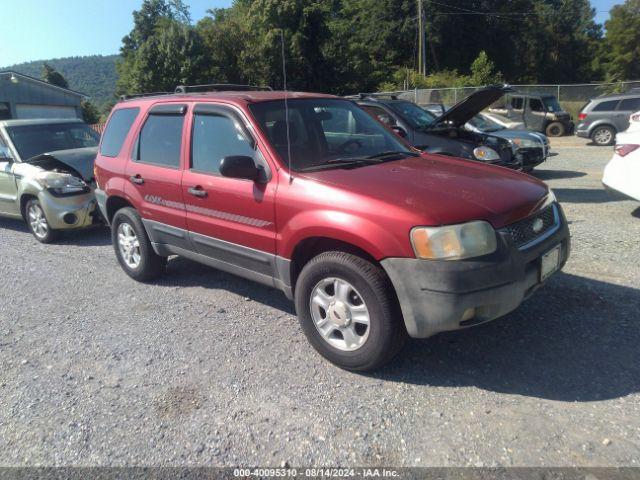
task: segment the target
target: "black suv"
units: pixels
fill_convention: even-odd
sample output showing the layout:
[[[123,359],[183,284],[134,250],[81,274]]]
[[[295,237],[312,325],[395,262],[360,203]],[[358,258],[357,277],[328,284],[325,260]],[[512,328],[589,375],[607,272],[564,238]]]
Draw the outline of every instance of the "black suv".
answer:
[[[569,113],[563,110],[557,99],[554,95],[538,94],[523,94],[520,93],[507,96],[504,104],[493,107],[489,109],[490,112],[500,114],[510,119],[523,122],[528,129],[543,133],[550,137],[557,137],[573,133],[574,124]]]
[[[464,125],[477,114],[503,96],[508,87],[491,86],[474,93],[457,104],[438,117],[408,100],[400,99],[397,95],[381,94],[361,94],[355,98],[357,104],[369,113],[417,148],[424,151],[463,158],[506,167],[518,170],[522,170],[522,162],[515,156],[513,147],[508,140],[490,134],[470,131]]]

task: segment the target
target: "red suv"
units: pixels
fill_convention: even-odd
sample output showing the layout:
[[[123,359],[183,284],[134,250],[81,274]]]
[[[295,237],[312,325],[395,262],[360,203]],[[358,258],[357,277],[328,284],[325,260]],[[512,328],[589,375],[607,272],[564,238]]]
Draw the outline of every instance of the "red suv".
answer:
[[[216,85],[212,91],[195,93],[182,86],[182,93],[121,100],[111,112],[96,161],[97,200],[110,226],[116,255],[127,275],[145,282],[163,273],[169,255],[179,255],[281,290],[294,301],[302,329],[315,349],[333,363],[350,370],[372,370],[389,360],[400,348],[407,335],[420,338],[493,320],[513,310],[567,261],[570,248],[569,231],[560,205],[545,184],[524,174],[471,161],[416,152],[350,100],[327,95],[265,91],[223,91]]]

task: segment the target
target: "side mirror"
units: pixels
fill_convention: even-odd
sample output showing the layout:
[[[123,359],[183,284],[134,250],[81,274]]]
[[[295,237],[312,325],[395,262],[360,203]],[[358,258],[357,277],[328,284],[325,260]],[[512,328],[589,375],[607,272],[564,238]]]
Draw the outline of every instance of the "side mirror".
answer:
[[[257,180],[260,174],[260,170],[256,166],[254,159],[248,156],[226,156],[222,161],[219,168],[220,174],[225,177],[242,179]]]
[[[403,138],[406,138],[408,134],[407,135],[407,131],[402,127],[397,125],[395,125],[391,127],[392,131],[398,135]]]

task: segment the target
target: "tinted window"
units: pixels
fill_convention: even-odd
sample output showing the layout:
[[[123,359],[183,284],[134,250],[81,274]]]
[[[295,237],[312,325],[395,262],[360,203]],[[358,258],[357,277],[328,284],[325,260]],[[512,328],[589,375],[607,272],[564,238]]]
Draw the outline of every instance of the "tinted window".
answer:
[[[224,157],[235,155],[254,157],[255,152],[251,145],[251,143],[235,125],[234,121],[230,117],[216,115],[196,114],[194,118],[192,145],[192,169],[200,171],[219,174],[220,163]]]
[[[379,107],[371,106],[362,106],[362,108],[372,115],[384,124],[392,126],[397,124],[394,117],[393,117],[383,109]]]
[[[544,107],[542,101],[539,99],[531,98],[529,103],[531,111],[541,112],[544,111]]]
[[[151,114],[147,119],[140,133],[138,141],[136,159],[141,162],[173,167],[179,167],[184,115],[155,115]]]
[[[428,112],[411,102],[395,102],[390,105],[390,107],[409,123],[414,128],[422,128],[432,124],[436,117],[432,113]]]
[[[110,157],[116,157],[119,153],[129,130],[138,114],[140,108],[124,108],[115,111],[112,115],[102,136],[102,141],[99,154]]]
[[[383,126],[368,114],[350,101],[335,99],[290,99],[288,103],[288,121],[284,102],[279,100],[255,103],[250,105],[251,110],[261,128],[284,162],[288,164],[288,152],[291,151],[291,166],[295,170],[314,168],[332,161],[345,161],[379,155],[393,150],[412,155],[408,148]]]
[[[618,100],[615,100],[611,101],[607,101],[601,102],[595,105],[592,111],[614,111],[618,102]]]
[[[27,125],[6,127],[7,132],[20,156],[24,160],[44,153],[63,150],[98,146],[99,135],[87,125],[82,123],[61,123],[55,124]]]
[[[631,98],[623,99],[618,106],[618,110],[631,112],[635,111],[640,110],[640,96],[635,98]]]
[[[523,107],[523,98],[521,97],[513,97],[511,100],[511,105],[513,109],[522,109]]]

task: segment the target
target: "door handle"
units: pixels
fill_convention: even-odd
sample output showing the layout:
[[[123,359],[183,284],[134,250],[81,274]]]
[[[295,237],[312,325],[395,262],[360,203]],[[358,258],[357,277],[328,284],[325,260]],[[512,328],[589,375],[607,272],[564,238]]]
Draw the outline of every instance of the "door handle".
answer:
[[[141,185],[144,183],[144,179],[138,174],[134,176],[132,176],[130,177],[130,181],[135,184],[140,185]]]
[[[187,192],[194,196],[201,198],[207,197],[207,192],[200,186],[196,186],[194,187],[190,187]]]

